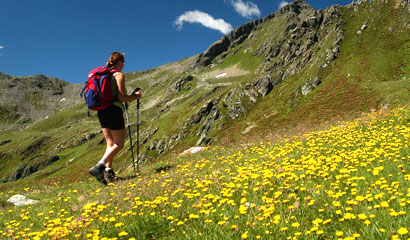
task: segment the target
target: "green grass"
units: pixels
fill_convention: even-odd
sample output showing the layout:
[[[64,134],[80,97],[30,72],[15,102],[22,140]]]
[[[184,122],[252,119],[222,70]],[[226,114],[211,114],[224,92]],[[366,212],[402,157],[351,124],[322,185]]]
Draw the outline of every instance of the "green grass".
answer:
[[[356,237],[367,239],[407,238],[410,197],[409,138],[410,106],[387,112],[378,112],[351,122],[272,143],[264,142],[247,147],[225,148],[218,147],[210,148],[199,154],[178,157],[167,162],[144,166],[140,175],[136,178],[117,182],[105,188],[94,180],[73,183],[68,185],[55,182],[53,186],[39,185],[23,189],[19,192],[13,191],[0,192],[0,203],[13,194],[20,193],[41,201],[38,205],[15,208],[3,203],[0,224],[4,225],[0,233],[7,238],[72,238],[163,239],[257,239],[285,238],[310,239],[324,238],[329,239]]]
[[[263,61],[263,58],[255,56],[254,55],[253,57],[251,53],[243,53],[242,51],[238,51],[238,53],[229,55],[218,67],[220,69],[224,69],[236,65],[234,64],[238,64],[239,68],[248,71],[253,71],[257,69]],[[239,48],[241,47],[236,47]]]
[[[16,107],[12,106],[8,104],[1,104],[0,107],[0,121],[3,123],[8,124],[15,123],[21,116],[20,114],[16,113]]]
[[[66,126],[70,123],[74,124],[80,120],[88,118],[87,117],[87,109],[85,105],[81,104],[78,105],[73,107],[65,111],[58,112],[55,114],[46,119],[35,124],[28,129],[31,129],[37,131],[50,131],[51,129],[55,129],[61,127]]]
[[[227,128],[220,132],[216,137],[219,143],[246,142],[252,142],[258,139],[271,139],[291,131],[296,132],[306,129],[315,129],[321,125],[331,122],[354,118],[371,111],[377,110],[385,106],[392,108],[405,104],[409,102],[409,77],[410,56],[408,49],[410,39],[402,22],[408,14],[405,9],[396,9],[388,4],[381,4],[377,2],[370,2],[360,6],[359,11],[355,12],[343,8],[343,17],[347,24],[343,26],[345,38],[340,45],[340,52],[337,60],[332,62],[326,71],[319,69],[320,61],[315,65],[310,65],[296,74],[288,77],[267,96],[261,99],[247,110],[245,115],[239,121],[231,121]],[[297,95],[296,90],[313,76],[319,76],[323,83],[307,96]],[[331,48],[337,35],[331,32],[322,44],[316,56],[322,55],[326,49]],[[356,34],[364,22],[369,19],[368,28],[360,35]],[[250,124],[257,127],[246,135],[239,134]],[[395,32],[389,31],[392,26]],[[396,19],[401,19],[395,24]]]
[[[344,62],[343,66],[339,66],[334,73],[347,80],[357,82],[364,88],[370,89],[376,92],[387,102],[394,106],[404,104],[410,100],[409,95],[408,81],[410,61],[409,48],[409,44],[410,38],[404,26],[404,16],[408,15],[405,8],[399,8],[395,9],[393,6],[387,7],[387,4],[381,4],[377,2],[372,2],[360,7],[359,12],[353,15],[345,9],[345,19],[347,23],[345,27],[345,38],[350,41],[344,41],[341,47],[341,53],[340,62]],[[368,19],[372,19],[367,23],[368,28],[364,30],[362,34],[357,34],[358,27],[365,23]],[[388,5],[394,5],[395,3],[389,1]]]

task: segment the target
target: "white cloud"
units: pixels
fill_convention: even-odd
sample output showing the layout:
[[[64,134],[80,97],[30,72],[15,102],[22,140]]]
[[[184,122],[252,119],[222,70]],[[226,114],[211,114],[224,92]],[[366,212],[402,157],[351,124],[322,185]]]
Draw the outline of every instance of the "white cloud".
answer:
[[[4,46],[0,46],[0,50],[4,48]]]
[[[279,9],[280,9],[288,4],[289,4],[289,2],[283,1],[282,0],[279,4]]]
[[[222,19],[215,19],[210,15],[206,13],[196,10],[194,11],[188,11],[181,15],[176,19],[174,23],[178,28],[178,30],[181,30],[183,26],[184,22],[193,23],[199,23],[206,27],[211,29],[220,31],[221,33],[225,34],[229,33],[232,29],[232,25],[226,22]]]
[[[252,2],[246,2],[246,3],[241,0],[232,0],[231,3],[234,7],[237,13],[246,18],[252,18],[252,16],[257,16],[258,18],[261,14],[261,13],[257,5]]]

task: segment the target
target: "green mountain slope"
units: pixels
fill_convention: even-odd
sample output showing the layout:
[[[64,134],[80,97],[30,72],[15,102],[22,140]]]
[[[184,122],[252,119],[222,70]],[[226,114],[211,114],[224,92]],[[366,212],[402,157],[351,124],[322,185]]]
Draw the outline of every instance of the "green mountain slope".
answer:
[[[144,171],[136,177],[116,182],[105,187],[93,181],[83,181],[70,184],[62,184],[56,180],[51,187],[36,185],[17,191],[0,192],[0,236],[7,239],[193,239],[404,239],[409,237],[410,184],[410,125],[410,105],[389,111],[382,111],[367,115],[362,118],[323,130],[276,141],[259,143],[251,146],[229,148],[213,147],[197,155],[188,155],[144,167]],[[13,207],[5,201],[15,193],[22,193],[41,202],[33,206]]]
[[[15,128],[24,128],[47,117],[52,115],[56,112],[79,103],[79,99],[74,94],[79,91],[80,85],[76,84],[71,84],[59,79],[42,75],[38,75],[26,77],[18,77],[5,74],[0,72],[0,123],[1,125],[0,130]]]
[[[142,87],[144,96],[141,106],[141,161],[146,165],[164,159],[172,159],[184,150],[196,145],[235,145],[277,139],[281,137],[320,128],[376,110],[394,108],[405,104],[409,101],[410,47],[410,36],[409,5],[407,1],[377,1],[353,3],[345,7],[335,6],[325,10],[315,10],[303,1],[298,0],[272,14],[239,27],[210,46],[204,53],[146,71],[126,73],[128,88]],[[5,189],[11,186],[22,187],[34,182],[38,184],[65,183],[88,179],[87,169],[100,159],[105,147],[102,135],[95,117],[88,118],[84,104],[75,105],[33,125],[22,131],[4,130],[0,136],[0,177],[4,182],[0,189]],[[128,141],[126,147],[116,161],[116,168],[122,175],[128,171],[131,161]],[[132,104],[129,109],[134,142],[136,137],[136,106]]]

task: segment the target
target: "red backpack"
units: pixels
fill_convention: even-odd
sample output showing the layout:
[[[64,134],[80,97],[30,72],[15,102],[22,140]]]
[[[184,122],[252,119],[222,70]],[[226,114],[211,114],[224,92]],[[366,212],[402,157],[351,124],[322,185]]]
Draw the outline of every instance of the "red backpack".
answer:
[[[88,80],[85,85],[80,95],[83,96],[84,94],[85,101],[89,109],[96,111],[99,111],[107,108],[112,105],[114,101],[114,97],[112,92],[112,88],[111,81],[114,73],[119,71],[104,66],[92,70],[88,76]]]

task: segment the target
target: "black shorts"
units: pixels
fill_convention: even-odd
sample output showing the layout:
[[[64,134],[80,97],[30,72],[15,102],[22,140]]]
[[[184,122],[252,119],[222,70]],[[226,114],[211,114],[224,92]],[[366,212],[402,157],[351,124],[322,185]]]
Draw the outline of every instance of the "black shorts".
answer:
[[[122,108],[119,107],[115,105],[113,105],[103,110],[99,111],[98,112],[98,118],[100,122],[101,128],[108,128],[112,130],[120,130],[125,129],[125,126],[123,112]]]

